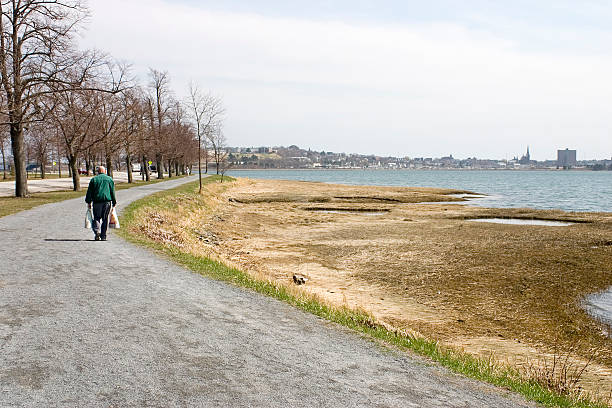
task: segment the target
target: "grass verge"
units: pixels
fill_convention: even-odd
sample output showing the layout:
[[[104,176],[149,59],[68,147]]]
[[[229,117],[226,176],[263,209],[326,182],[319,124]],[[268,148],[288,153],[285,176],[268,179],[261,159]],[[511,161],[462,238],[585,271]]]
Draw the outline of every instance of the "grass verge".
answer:
[[[18,197],[0,197],[0,217],[2,217],[42,205],[66,200],[79,197],[84,196],[86,192],[86,187],[80,191],[65,190],[49,192],[33,193],[28,197],[24,198]],[[144,185],[157,183],[161,181],[167,181],[168,177],[161,180],[153,179],[149,182],[137,180],[133,183],[116,183],[116,190],[121,190]],[[171,178],[175,179],[176,177]]]
[[[405,351],[410,351],[434,361],[456,373],[501,387],[524,396],[525,398],[547,406],[558,407],[604,407],[609,406],[604,402],[595,401],[586,396],[575,393],[570,395],[554,392],[535,378],[527,378],[514,368],[495,362],[491,359],[479,358],[464,352],[441,345],[437,342],[401,331],[389,329],[376,321],[373,317],[364,311],[332,306],[311,295],[297,294],[281,284],[266,280],[258,279],[242,271],[209,258],[190,254],[170,242],[162,242],[151,239],[140,233],[137,228],[133,228],[139,218],[149,210],[176,208],[180,205],[176,197],[181,195],[181,203],[190,202],[200,205],[196,182],[183,185],[176,188],[155,194],[134,202],[124,209],[121,217],[123,229],[115,231],[122,237],[134,243],[150,248],[197,273],[210,278],[230,283],[285,302],[304,311],[354,330],[368,337]],[[220,178],[213,176],[202,180],[207,184],[217,182]]]

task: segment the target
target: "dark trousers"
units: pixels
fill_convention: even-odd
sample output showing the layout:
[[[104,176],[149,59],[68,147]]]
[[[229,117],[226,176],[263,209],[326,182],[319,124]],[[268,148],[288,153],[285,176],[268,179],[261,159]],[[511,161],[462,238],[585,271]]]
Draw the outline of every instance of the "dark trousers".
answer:
[[[101,238],[106,238],[108,225],[109,221],[109,216],[112,206],[112,202],[102,202],[100,203],[93,203],[93,218],[92,229],[95,234],[99,234]]]

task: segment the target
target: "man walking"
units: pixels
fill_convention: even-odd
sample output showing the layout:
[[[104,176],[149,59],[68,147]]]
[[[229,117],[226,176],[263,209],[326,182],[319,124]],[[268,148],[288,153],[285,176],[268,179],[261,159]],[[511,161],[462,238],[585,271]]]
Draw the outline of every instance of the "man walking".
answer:
[[[98,175],[92,178],[89,183],[85,201],[91,209],[93,204],[93,218],[92,229],[95,235],[95,241],[106,241],[109,217],[112,207],[116,207],[116,203],[114,183],[113,179],[106,174],[106,170],[104,166],[97,167]]]

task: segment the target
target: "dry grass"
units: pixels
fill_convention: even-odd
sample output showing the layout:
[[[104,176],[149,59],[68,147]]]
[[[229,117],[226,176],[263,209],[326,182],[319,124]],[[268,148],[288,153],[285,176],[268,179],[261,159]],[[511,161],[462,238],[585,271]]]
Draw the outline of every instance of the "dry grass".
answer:
[[[139,232],[155,240],[171,244],[190,254],[218,259],[261,278],[299,290],[291,284],[293,273],[305,274],[310,280],[299,289],[335,305],[364,309],[388,327],[420,334],[480,356],[493,356],[497,360],[518,367],[559,389],[582,387],[589,392],[601,395],[610,392],[612,380],[612,340],[603,334],[603,327],[584,312],[580,302],[585,295],[604,289],[612,284],[612,232],[612,215],[517,209],[487,209],[451,204],[413,204],[420,201],[439,202],[460,200],[448,195],[459,192],[433,189],[339,186],[317,183],[242,180],[236,183],[209,185],[207,194],[197,206],[175,196],[172,208],[157,209],[143,218],[151,221],[137,226]],[[572,221],[579,222],[571,227],[522,226],[476,223],[468,220],[477,217],[510,217]],[[585,367],[584,372],[574,372],[572,367]],[[571,373],[580,374],[574,383]],[[560,366],[558,356],[565,356]]]
[[[555,352],[551,358],[542,358],[535,361],[531,361],[524,369],[524,373],[528,378],[532,378],[544,385],[549,389],[561,395],[579,395],[584,392],[580,382],[585,372],[591,363],[591,359],[579,364],[572,358],[572,349],[562,354]],[[592,357],[596,355],[594,350],[591,355]]]

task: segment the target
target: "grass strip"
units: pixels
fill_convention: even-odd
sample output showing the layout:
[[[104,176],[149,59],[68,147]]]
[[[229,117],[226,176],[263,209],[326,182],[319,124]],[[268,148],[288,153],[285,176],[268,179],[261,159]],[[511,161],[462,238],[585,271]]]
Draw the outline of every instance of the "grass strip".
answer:
[[[0,197],[0,218],[12,214],[31,209],[38,206],[84,196],[86,192],[86,187],[80,191],[64,190],[48,192],[31,193],[29,197]],[[132,183],[116,183],[116,190],[121,190],[150,184],[154,184],[163,181],[169,181],[168,177],[161,180],[157,179],[152,179],[148,182],[139,180],[136,180]],[[176,177],[171,178],[175,179]]]
[[[27,176],[28,180],[38,180],[42,179],[42,176],[40,172],[36,173],[28,172]],[[0,182],[13,181],[15,180],[15,176],[8,173],[6,177],[2,176],[0,176]],[[45,175],[45,179],[58,179],[60,178],[58,174],[56,173],[48,173]],[[61,177],[62,179],[67,178],[72,178],[66,173]]]
[[[501,387],[521,395],[527,399],[551,407],[601,408],[609,406],[603,402],[594,401],[587,396],[577,395],[561,395],[550,390],[533,379],[525,378],[515,369],[509,366],[497,363],[490,359],[480,358],[464,352],[444,346],[435,341],[400,331],[391,330],[376,321],[374,317],[363,311],[329,305],[312,296],[298,296],[289,292],[285,286],[269,281],[256,279],[242,271],[206,257],[199,257],[181,251],[178,247],[152,240],[130,230],[130,225],[134,224],[140,211],[147,209],[161,209],[176,205],[166,199],[179,194],[191,196],[196,200],[198,195],[195,182],[157,193],[134,202],[124,209],[121,217],[122,229],[115,231],[119,235],[133,243],[150,248],[193,271],[206,277],[225,282],[283,301],[304,311],[351,329],[366,336],[405,351],[410,351],[434,361],[456,373]],[[212,176],[202,180],[205,184],[218,182],[219,177]],[[233,180],[225,176],[225,180]]]

